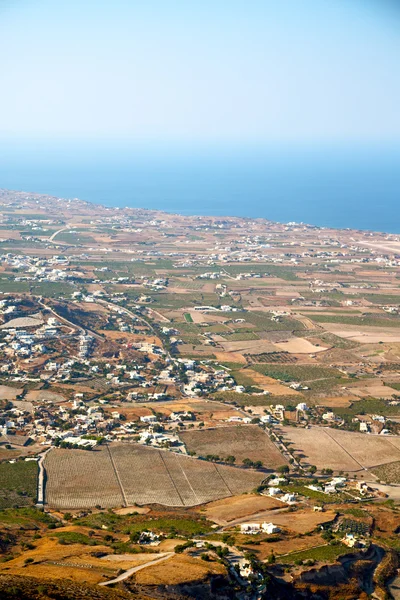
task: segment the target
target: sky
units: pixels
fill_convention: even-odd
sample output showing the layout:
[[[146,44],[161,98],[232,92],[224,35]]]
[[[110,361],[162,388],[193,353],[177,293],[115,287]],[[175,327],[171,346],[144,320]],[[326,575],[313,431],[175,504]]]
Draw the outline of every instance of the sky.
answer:
[[[217,142],[242,144],[288,142],[292,144],[313,142],[400,142],[400,3],[395,0],[111,0],[0,0],[0,135],[2,139],[105,139],[133,141],[180,140],[191,143]]]

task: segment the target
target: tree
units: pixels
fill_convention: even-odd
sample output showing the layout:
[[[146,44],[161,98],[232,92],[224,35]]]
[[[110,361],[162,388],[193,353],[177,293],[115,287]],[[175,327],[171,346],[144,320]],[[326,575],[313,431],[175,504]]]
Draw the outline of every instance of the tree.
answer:
[[[317,467],[315,465],[311,465],[309,469],[309,471],[312,475],[313,474],[317,471]]]
[[[288,465],[280,465],[282,466],[278,467],[277,471],[282,474],[288,474],[290,470]]]

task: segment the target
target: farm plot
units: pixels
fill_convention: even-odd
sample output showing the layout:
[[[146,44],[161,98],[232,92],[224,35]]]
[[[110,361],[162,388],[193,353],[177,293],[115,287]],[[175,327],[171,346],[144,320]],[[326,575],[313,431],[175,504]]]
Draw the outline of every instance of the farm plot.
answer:
[[[219,500],[208,504],[205,511],[207,518],[220,525],[226,525],[235,520],[248,517],[262,511],[270,511],[278,508],[280,509],[284,506],[282,502],[266,496],[246,494],[241,496],[234,496],[229,499]]]
[[[328,510],[324,512],[313,512],[310,510],[299,510],[295,512],[286,512],[274,513],[273,518],[273,523],[299,534],[305,534],[314,530],[318,526],[325,523],[328,523],[334,520],[336,516],[336,512]],[[257,517],[253,522],[258,522]]]
[[[46,491],[46,503],[53,507],[62,509],[83,508],[92,508],[98,505],[107,508],[122,506],[124,501],[114,470],[107,447],[92,451],[59,449],[52,450],[45,458],[45,467],[47,476]]]
[[[354,326],[342,323],[323,323],[324,329],[338,337],[364,344],[374,344],[382,342],[386,342],[391,343],[396,342],[400,342],[400,335],[399,330],[394,327],[387,327],[383,325],[378,327],[374,326]]]
[[[187,431],[180,434],[181,438],[189,450],[196,452],[197,455],[202,456],[213,455],[221,458],[225,458],[230,455],[236,457],[236,463],[240,464],[243,460],[247,458],[253,461],[261,461],[266,468],[274,469],[286,463],[284,458],[265,432],[264,432],[256,425],[248,425],[246,426],[235,426],[223,427],[216,429],[207,429],[199,431]]]
[[[372,469],[373,474],[377,476],[381,481],[393,484],[400,484],[400,461],[394,462],[379,466],[379,467]]]
[[[314,465],[318,468],[330,468],[336,471],[355,471],[395,461],[400,459],[400,438],[387,438],[318,427],[313,427],[309,429],[302,429],[287,427],[282,429],[287,440],[291,442],[291,448],[304,456],[307,464]]]
[[[114,463],[129,504],[137,503],[141,504],[158,503],[169,506],[193,506],[232,495],[232,493],[242,493],[251,489],[259,483],[263,477],[259,473],[240,470],[234,467],[218,466],[212,463],[169,452],[159,451],[138,446],[117,445],[110,447]]]
[[[46,491],[46,503],[56,508],[88,508],[100,505],[107,508],[126,505],[158,503],[168,506],[192,506],[251,490],[259,484],[263,478],[263,474],[232,467],[222,466],[185,456],[132,444],[116,444],[97,451],[89,452],[78,450],[55,450],[48,454],[45,465],[48,476]]]
[[[242,372],[246,374],[246,376],[250,378],[256,386],[264,390],[269,391],[271,395],[278,396],[285,396],[289,395],[294,396],[301,396],[301,393],[277,382],[277,380],[272,377],[269,377],[253,369],[244,369]]]
[[[304,354],[317,353],[325,351],[329,348],[312,344],[309,340],[303,338],[297,337],[299,338],[292,338],[286,341],[276,343],[276,345],[280,350],[296,354]]]
[[[4,400],[8,401],[16,399],[21,393],[22,395],[23,389],[21,388],[16,388],[8,386],[2,385],[0,385],[0,400]]]
[[[372,435],[367,436],[363,434],[337,430],[329,430],[329,435],[355,459],[366,468],[368,468],[400,460],[400,437],[391,436],[390,438],[382,436]]]

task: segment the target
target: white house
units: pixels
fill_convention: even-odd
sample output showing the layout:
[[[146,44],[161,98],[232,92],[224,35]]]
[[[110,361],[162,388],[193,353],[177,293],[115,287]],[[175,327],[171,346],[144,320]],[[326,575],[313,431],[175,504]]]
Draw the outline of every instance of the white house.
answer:
[[[261,526],[262,529],[265,533],[270,534],[278,533],[280,530],[280,528],[272,523],[268,523],[264,522]]]

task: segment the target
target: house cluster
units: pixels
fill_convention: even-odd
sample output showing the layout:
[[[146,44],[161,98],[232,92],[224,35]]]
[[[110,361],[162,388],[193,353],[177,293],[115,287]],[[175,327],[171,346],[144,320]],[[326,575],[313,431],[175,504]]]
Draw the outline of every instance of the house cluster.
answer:
[[[272,523],[262,522],[264,523],[242,523],[240,526],[240,532],[244,534],[250,534],[252,535],[260,533],[273,534],[280,532],[280,528]]]
[[[346,477],[333,477],[331,480],[325,483],[317,484],[311,484],[306,486],[308,489],[329,495],[330,494],[337,494],[346,487]]]
[[[16,274],[15,281],[33,281],[42,282],[47,281],[51,282],[62,281],[77,276],[74,271],[69,270],[69,259],[63,256],[55,255],[50,258],[35,257],[28,255],[16,255],[9,253],[0,255],[0,261],[6,265],[21,272],[21,274]]]

